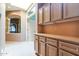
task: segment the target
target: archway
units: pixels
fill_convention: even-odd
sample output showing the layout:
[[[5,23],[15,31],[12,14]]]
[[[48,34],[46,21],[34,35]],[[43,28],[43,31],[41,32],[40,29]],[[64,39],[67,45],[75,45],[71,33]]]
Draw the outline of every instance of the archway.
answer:
[[[18,15],[10,15],[12,16],[8,16],[7,20],[9,20],[5,23],[7,23],[6,30],[7,28],[6,33],[6,42],[11,41],[20,41],[21,39],[21,17]]]

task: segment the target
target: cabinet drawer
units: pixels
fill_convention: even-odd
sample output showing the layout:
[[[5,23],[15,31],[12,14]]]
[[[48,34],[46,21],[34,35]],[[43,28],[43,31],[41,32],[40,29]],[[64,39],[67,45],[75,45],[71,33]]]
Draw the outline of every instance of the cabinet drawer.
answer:
[[[38,39],[38,36],[35,36],[35,39]]]
[[[75,55],[65,51],[61,50],[59,50],[59,56],[75,56]]]
[[[59,42],[59,47],[70,52],[74,53],[79,55],[79,46],[77,45],[65,42]]]
[[[47,38],[47,43],[52,45],[57,46],[57,40],[51,39],[53,38]]]
[[[45,37],[39,37],[40,40],[44,42],[45,42]]]

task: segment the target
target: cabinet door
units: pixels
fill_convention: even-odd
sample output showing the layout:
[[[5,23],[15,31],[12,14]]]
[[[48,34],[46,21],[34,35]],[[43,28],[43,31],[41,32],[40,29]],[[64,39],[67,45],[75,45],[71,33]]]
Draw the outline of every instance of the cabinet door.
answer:
[[[57,48],[47,44],[46,47],[46,55],[49,56],[57,56]]]
[[[51,21],[61,20],[62,18],[62,3],[51,3]]]
[[[61,50],[59,50],[59,56],[75,56],[75,55],[65,51]]]
[[[45,56],[45,43],[40,41],[39,44],[39,52],[40,56]]]
[[[63,11],[64,15],[63,13],[64,16],[62,17],[67,18],[69,18],[79,16],[79,3],[64,3],[63,6]]]
[[[38,45],[38,41],[39,40],[35,39],[34,46],[35,52],[38,53],[38,48],[39,50]]]
[[[44,3],[44,23],[50,22],[50,3],[46,3],[45,5]]]
[[[39,24],[42,24],[43,22],[43,8],[41,8],[43,7],[39,8],[38,12],[38,16],[39,22],[38,20]]]

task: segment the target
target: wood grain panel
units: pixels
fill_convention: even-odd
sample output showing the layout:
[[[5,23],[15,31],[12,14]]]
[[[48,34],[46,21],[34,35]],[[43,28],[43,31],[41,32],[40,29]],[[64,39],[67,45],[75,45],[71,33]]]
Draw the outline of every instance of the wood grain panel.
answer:
[[[39,52],[40,56],[45,56],[45,43],[40,41],[39,44]]]
[[[75,37],[79,37],[79,21],[76,21],[72,22],[66,22],[57,24],[45,25],[43,29],[43,32],[49,34],[62,35],[71,36]]]
[[[47,44],[46,49],[46,55],[49,56],[57,56],[57,48]]]
[[[48,40],[46,40],[48,44],[50,44],[57,47],[57,40],[52,39],[48,38],[46,39]]]
[[[38,33],[43,33],[43,25],[38,25],[38,29],[37,27]]]
[[[45,37],[41,37],[40,35],[39,40],[40,40],[44,42],[45,42]]]
[[[59,56],[76,56],[72,54],[62,50],[59,50]]]
[[[49,22],[50,22],[50,5],[51,4],[47,3],[43,6],[44,8],[44,23]]]
[[[61,20],[62,18],[62,4],[60,3],[52,3],[51,6],[51,21]]]
[[[79,46],[74,44],[72,44],[65,42],[59,42],[59,47],[65,50],[76,54],[79,55]]]
[[[38,52],[38,48],[39,50],[38,45],[38,40],[36,38],[34,41],[34,49],[37,54]]]
[[[39,21],[39,24],[42,24],[43,22],[43,8],[40,8],[38,12],[39,16],[38,14]]]
[[[63,6],[63,15],[64,17],[62,18],[67,18],[79,16],[79,3],[64,3]]]

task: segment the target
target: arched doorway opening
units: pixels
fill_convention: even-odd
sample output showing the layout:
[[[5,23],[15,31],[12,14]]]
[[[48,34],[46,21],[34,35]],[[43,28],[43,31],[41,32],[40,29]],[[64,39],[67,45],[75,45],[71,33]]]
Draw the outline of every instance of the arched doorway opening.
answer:
[[[9,21],[8,26],[9,27],[8,30],[9,33],[21,33],[21,17],[18,15],[13,15],[9,17]]]
[[[8,26],[6,26],[7,28],[6,38],[6,42],[15,41],[20,41],[21,39],[21,17],[18,15],[10,15],[12,16],[8,16]]]

